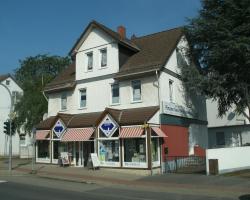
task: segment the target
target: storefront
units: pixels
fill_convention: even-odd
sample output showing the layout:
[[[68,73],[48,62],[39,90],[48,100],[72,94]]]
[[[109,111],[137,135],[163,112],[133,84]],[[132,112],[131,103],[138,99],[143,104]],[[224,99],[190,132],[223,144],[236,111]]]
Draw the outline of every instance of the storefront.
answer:
[[[45,163],[49,163],[51,158],[51,149],[50,134],[50,130],[40,130],[36,132],[36,142],[37,140],[36,147],[36,162]]]

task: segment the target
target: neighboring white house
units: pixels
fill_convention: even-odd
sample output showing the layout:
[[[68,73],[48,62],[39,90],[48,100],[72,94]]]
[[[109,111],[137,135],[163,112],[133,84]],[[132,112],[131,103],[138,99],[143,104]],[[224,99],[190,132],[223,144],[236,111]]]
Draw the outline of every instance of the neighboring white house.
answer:
[[[242,115],[238,115],[234,112],[234,108],[232,107],[222,118],[218,117],[218,108],[217,101],[207,100],[207,107],[208,129],[208,134],[209,148],[235,147],[247,145],[247,144],[250,145],[250,125],[248,119]]]
[[[204,98],[200,96],[187,94],[181,80],[180,70],[178,64],[177,54],[182,55],[183,47],[187,48],[187,42],[181,28],[173,29],[140,37],[126,38],[126,28],[120,26],[116,32],[93,20],[87,27],[73,47],[70,52],[73,62],[69,67],[46,86],[45,92],[48,97],[48,118],[37,126],[37,162],[57,163],[60,153],[65,151],[70,153],[73,163],[78,166],[85,166],[90,152],[97,152],[102,166],[108,167],[139,168],[151,169],[160,166],[165,159],[164,148],[168,146],[168,153],[172,156],[186,156],[194,154],[194,146],[198,145],[205,149],[207,145],[207,129],[206,106]]]
[[[9,90],[12,96],[13,100],[13,105],[17,102],[20,95],[22,95],[23,91],[20,87],[12,77],[12,76],[8,74],[6,75],[0,75],[0,92],[1,96],[0,101],[0,157],[3,156],[8,156],[9,154],[9,145],[10,137],[4,133],[4,122],[8,120],[9,118],[10,109],[11,103],[11,99],[10,95],[8,91]],[[29,142],[30,144],[29,136],[22,132],[21,131],[20,135],[16,132],[14,136],[13,134],[12,141],[12,152],[13,156],[29,157],[33,155],[31,153],[29,149],[28,151]]]

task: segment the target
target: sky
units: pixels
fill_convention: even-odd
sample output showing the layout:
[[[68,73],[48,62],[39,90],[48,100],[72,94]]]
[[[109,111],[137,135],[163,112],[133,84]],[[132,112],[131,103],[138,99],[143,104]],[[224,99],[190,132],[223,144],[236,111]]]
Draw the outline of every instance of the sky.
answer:
[[[0,75],[8,73],[13,74],[15,69],[20,67],[19,61],[31,56],[35,56],[39,54],[57,55],[62,56],[67,56],[70,50],[76,41],[87,26],[90,21],[95,20],[114,30],[120,25],[126,26],[127,37],[129,37],[133,34],[140,36],[173,28],[187,24],[187,18],[192,18],[198,15],[198,11],[200,8],[200,0],[0,0]]]

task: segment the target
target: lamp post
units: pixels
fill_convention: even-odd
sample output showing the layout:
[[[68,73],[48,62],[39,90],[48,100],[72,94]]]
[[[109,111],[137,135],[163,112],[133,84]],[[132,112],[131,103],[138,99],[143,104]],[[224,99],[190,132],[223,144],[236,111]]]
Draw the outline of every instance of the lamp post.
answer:
[[[8,92],[10,96],[10,104],[11,102],[9,115],[10,123],[10,135],[9,150],[9,171],[11,174],[12,168],[12,136],[11,129],[12,121],[14,117],[14,114],[12,108],[13,110],[13,101],[11,92],[9,88],[5,85],[1,83],[0,82],[0,86],[1,84]]]

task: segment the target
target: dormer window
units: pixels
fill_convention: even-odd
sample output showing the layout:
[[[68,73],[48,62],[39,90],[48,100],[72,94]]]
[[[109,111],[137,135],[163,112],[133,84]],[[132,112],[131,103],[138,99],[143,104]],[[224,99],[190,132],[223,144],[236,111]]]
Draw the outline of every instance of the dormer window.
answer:
[[[85,55],[87,56],[87,70],[89,71],[93,70],[93,52],[89,52]]]
[[[106,67],[107,65],[107,48],[102,49],[100,50],[101,58],[101,67]]]

